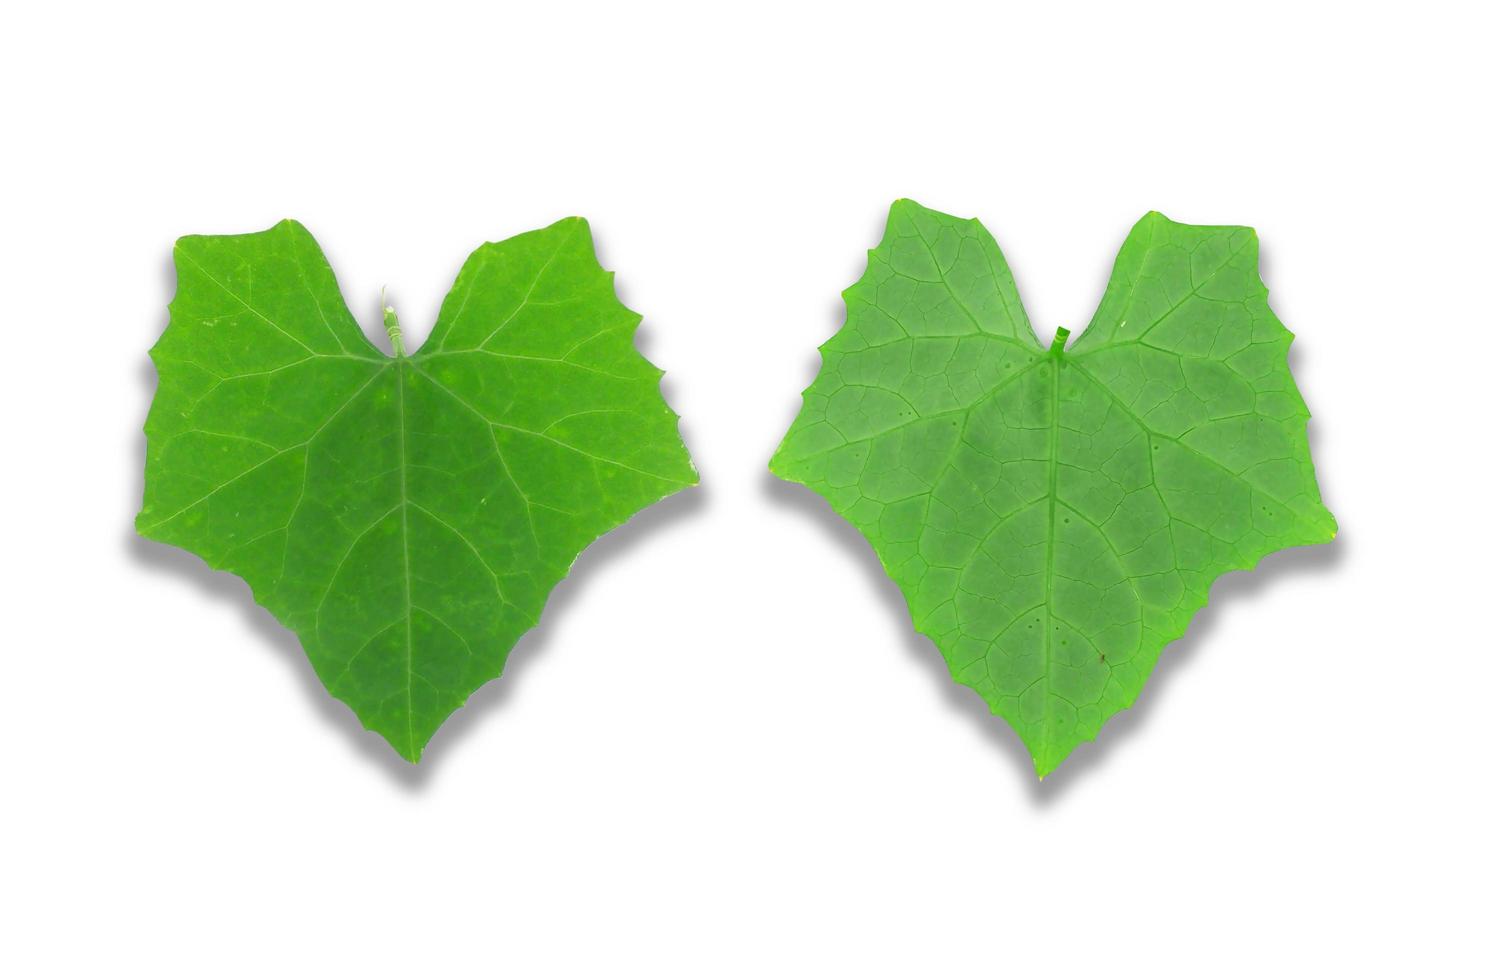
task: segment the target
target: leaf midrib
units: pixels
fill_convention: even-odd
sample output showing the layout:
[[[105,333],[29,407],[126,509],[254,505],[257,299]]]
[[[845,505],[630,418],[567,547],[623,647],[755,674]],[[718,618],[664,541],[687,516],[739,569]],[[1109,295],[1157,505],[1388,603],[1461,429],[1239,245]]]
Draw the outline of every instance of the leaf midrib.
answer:
[[[1048,443],[1048,521],[1045,564],[1045,621],[1043,625],[1043,669],[1044,691],[1042,741],[1044,753],[1051,749],[1051,719],[1052,635],[1054,630],[1053,591],[1055,572],[1055,552],[1059,437],[1060,375],[1063,354],[1055,351],[1048,354],[1045,359],[1052,364],[1049,412],[1050,419]]]
[[[410,561],[408,511],[410,505],[407,481],[407,426],[405,408],[405,358],[398,358],[395,363],[397,395],[397,411],[399,422],[399,453],[401,531],[403,562],[403,591],[405,604],[406,674],[406,721],[409,755],[418,758],[413,730],[413,699],[412,578]]]

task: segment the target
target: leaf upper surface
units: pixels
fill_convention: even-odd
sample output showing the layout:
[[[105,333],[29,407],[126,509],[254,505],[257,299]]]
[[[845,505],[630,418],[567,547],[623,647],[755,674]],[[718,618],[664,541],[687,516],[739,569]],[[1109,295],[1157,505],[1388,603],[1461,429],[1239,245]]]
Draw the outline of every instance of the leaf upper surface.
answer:
[[[642,508],[698,480],[670,410],[658,392],[661,373],[638,353],[632,339],[641,318],[618,302],[610,275],[597,264],[587,222],[574,218],[476,250],[463,266],[425,346],[412,356],[387,357],[371,344],[346,307],[328,262],[307,230],[290,220],[255,235],[183,237],[174,249],[179,282],[168,327],[151,353],[160,382],[148,419],[145,500],[136,528],[148,537],[182,547],[247,580],[258,601],[298,635],[323,684],[408,760],[415,762],[434,731],[476,688],[500,674],[511,646],[537,621],[546,598],[586,545]]]
[[[1286,365],[1291,335],[1271,312],[1258,271],[1258,241],[1251,228],[1180,225],[1153,211],[1138,222],[1119,252],[1110,282],[1092,322],[1068,351],[1066,330],[1045,350],[1032,332],[1000,248],[978,221],[957,219],[904,200],[893,204],[884,239],[870,254],[866,275],[846,291],[847,323],[822,349],[823,365],[771,464],[774,474],[814,489],[864,534],[907,599],[914,626],[937,643],[955,679],[973,688],[1021,735],[1042,777],[1136,698],[1166,644],[1180,637],[1219,574],[1250,567],[1274,550],[1331,540],[1337,524],[1321,502],[1305,436],[1308,413]]]

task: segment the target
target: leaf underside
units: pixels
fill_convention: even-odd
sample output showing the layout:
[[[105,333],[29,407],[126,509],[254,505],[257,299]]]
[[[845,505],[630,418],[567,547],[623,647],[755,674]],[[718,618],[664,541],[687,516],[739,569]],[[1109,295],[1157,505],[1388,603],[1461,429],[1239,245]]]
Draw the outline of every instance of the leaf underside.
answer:
[[[632,339],[641,318],[618,302],[610,274],[598,265],[586,221],[573,218],[502,242],[482,245],[466,260],[425,346],[412,356],[389,358],[372,345],[352,316],[320,247],[301,224],[288,220],[256,235],[183,237],[175,247],[178,286],[166,331],[151,352],[160,382],[148,419],[145,500],[136,525],[141,535],[186,549],[248,581],[257,601],[297,634],[322,683],[407,759],[414,762],[438,726],[480,686],[500,674],[511,646],[537,621],[547,596],[588,544],[641,509],[698,480],[659,388],[660,372],[638,353]]]
[[[977,221],[958,219],[902,199],[892,206],[885,234],[860,281],[845,291],[847,323],[822,349],[823,365],[771,464],[773,473],[817,491],[867,538],[908,602],[914,626],[937,644],[956,680],[975,689],[1020,734],[1042,777],[1136,698],[1164,646],[1181,636],[1217,577],[1279,549],[1331,540],[1337,525],[1321,501],[1306,441],[1307,410],[1286,365],[1291,335],[1271,312],[1258,271],[1258,241],[1251,228],[1178,224],[1153,211],[1141,219],[1124,242],[1099,308],[1083,335],[1065,352],[1066,330],[1049,349],[1037,342],[997,243]]]

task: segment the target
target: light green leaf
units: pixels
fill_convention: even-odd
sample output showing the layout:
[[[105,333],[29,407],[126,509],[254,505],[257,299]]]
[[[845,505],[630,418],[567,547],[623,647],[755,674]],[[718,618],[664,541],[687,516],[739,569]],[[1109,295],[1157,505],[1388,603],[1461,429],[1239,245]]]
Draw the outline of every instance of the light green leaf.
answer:
[[[896,202],[863,278],[845,292],[847,323],[822,349],[823,367],[770,466],[777,476],[813,488],[864,534],[907,599],[915,627],[938,644],[956,680],[973,688],[1020,733],[1042,777],[1136,698],[1165,646],[1182,634],[1216,578],[1281,548],[1329,541],[1337,526],[1320,499],[1306,439],[1307,411],[1286,366],[1291,335],[1269,309],[1258,271],[1258,241],[1251,228],[1183,225],[1152,212],[1138,222],[1119,253],[1109,286],[1091,324],[1066,352],[1067,329],[1045,350],[1032,331],[1001,251],[978,221],[957,219],[904,200]]]
[[[476,250],[463,267],[422,350],[408,357],[394,328],[395,358],[378,352],[349,313],[324,254],[301,224],[287,220],[260,234],[181,238],[175,249],[178,283],[168,328],[151,353],[160,377],[149,416],[144,506],[136,521],[140,534],[187,549],[248,581],[258,602],[296,632],[325,687],[412,763],[445,718],[482,684],[498,676],[516,639],[536,623],[548,595],[585,546],[644,507],[698,480],[651,366],[632,344],[640,318],[617,301],[610,274],[597,264],[587,222],[571,219]]]

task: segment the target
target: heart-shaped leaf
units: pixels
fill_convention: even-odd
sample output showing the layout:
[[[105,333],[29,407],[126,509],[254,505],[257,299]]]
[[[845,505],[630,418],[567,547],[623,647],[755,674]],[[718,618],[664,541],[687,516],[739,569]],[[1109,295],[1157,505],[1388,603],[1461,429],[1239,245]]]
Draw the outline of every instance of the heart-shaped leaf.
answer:
[[[145,502],[136,524],[140,534],[187,549],[248,581],[258,602],[296,633],[325,686],[412,763],[440,724],[478,687],[500,674],[510,648],[537,620],[548,595],[586,545],[642,508],[697,481],[673,414],[659,395],[659,372],[637,352],[632,339],[641,318],[617,301],[611,278],[597,263],[586,221],[573,218],[475,251],[461,270],[424,348],[408,357],[396,328],[393,359],[376,350],[350,315],[321,249],[301,225],[287,220],[260,234],[181,238],[175,249],[178,283],[168,328],[151,353],[161,380],[148,418]]]
[[[1290,335],[1271,311],[1258,272],[1256,235],[1248,228],[1183,225],[1152,212],[1141,219],[1123,245],[1099,310],[1069,352],[1063,328],[1047,350],[1036,340],[1000,249],[981,224],[897,201],[864,277],[845,292],[847,323],[822,349],[823,366],[771,465],[773,473],[816,490],[865,535],[908,600],[914,626],[937,643],[957,680],[974,688],[1022,736],[1042,777],[1137,696],[1163,648],[1181,635],[1217,577],[1281,548],[1328,541],[1337,527],[1320,499],[1306,439],[1307,411],[1286,366]]]

